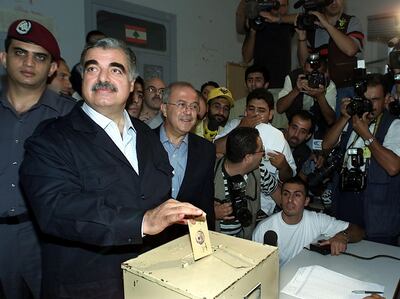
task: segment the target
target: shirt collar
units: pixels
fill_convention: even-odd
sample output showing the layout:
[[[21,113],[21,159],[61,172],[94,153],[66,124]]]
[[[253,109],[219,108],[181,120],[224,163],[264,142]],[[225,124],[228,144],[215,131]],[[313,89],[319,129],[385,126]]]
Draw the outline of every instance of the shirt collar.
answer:
[[[110,125],[113,121],[107,117],[98,112],[91,107],[85,102],[82,106],[82,110],[95,122],[103,129],[107,129],[105,128]],[[124,130],[128,131],[130,129],[134,130],[136,132],[128,113],[124,109],[123,113],[124,117]]]
[[[166,134],[166,132],[164,124],[162,124],[160,128],[160,140],[162,144],[166,143],[166,142],[170,143],[170,142]],[[190,134],[186,134],[182,141],[182,143],[188,144],[188,135]]]

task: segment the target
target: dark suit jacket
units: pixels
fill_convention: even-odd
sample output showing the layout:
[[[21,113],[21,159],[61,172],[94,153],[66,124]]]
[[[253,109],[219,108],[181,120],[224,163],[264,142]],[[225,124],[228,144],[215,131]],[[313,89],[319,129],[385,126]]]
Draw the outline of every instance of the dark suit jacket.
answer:
[[[123,298],[121,263],[135,256],[146,248],[146,237],[142,238],[141,228],[143,216],[146,210],[153,208],[167,199],[171,189],[172,168],[157,135],[139,120],[131,119],[138,135],[136,147],[139,166],[139,177],[128,161],[105,132],[78,107],[77,107],[67,116],[42,124],[26,143],[26,154],[21,169],[21,181],[41,230],[48,236],[43,248],[43,298]]]
[[[216,154],[215,145],[207,140],[192,133],[189,133],[188,140],[188,153],[186,169],[183,181],[176,199],[183,202],[188,202],[200,208],[207,213],[207,222],[209,230],[215,230],[214,197],[214,169]],[[188,233],[188,229],[186,226],[178,225],[174,225],[168,228],[162,233],[167,236],[168,241]],[[160,135],[160,126],[154,130]]]

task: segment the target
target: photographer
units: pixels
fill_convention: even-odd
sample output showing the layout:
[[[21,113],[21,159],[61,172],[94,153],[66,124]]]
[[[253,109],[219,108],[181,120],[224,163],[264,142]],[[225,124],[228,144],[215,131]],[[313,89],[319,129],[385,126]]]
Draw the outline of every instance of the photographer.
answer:
[[[297,19],[296,23],[298,36],[298,56],[300,64],[303,65],[309,55],[309,51],[313,51],[317,48],[321,55],[328,57],[328,68],[330,77],[336,85],[338,94],[337,97],[336,111],[340,111],[340,100],[347,96],[352,97],[354,93],[351,83],[352,70],[357,66],[357,54],[362,52],[364,36],[360,22],[357,17],[348,15],[344,13],[344,0],[331,0],[324,3],[331,3],[323,8],[323,13],[316,11],[309,11],[309,14],[314,15],[318,21],[314,22],[317,27],[311,30],[302,30]],[[314,0],[315,3],[320,1]]]
[[[260,210],[260,191],[266,192],[279,195],[279,191],[276,191],[278,182],[276,178],[268,172],[263,173],[265,182],[269,181],[269,185],[265,183],[260,187],[260,176],[259,165],[265,153],[264,147],[257,129],[248,127],[238,127],[229,133],[226,145],[226,155],[216,162],[214,183],[215,191],[215,198],[214,207],[216,220],[216,230],[229,235],[250,239],[255,225],[257,212]]]
[[[303,69],[297,69],[291,72],[286,76],[284,88],[280,91],[277,103],[277,113],[286,113],[287,118],[290,119],[297,112],[301,110],[305,110],[309,111],[313,114],[316,125],[315,138],[322,139],[328,127],[335,122],[336,85],[328,79],[326,63],[325,59],[321,59],[318,54],[311,54],[305,63]]]
[[[340,141],[341,152],[344,156],[341,174],[335,178],[335,184],[333,194],[333,208],[338,218],[358,224],[365,227],[368,240],[395,245],[400,232],[400,202],[398,198],[400,191],[400,137],[398,133],[400,129],[400,120],[391,115],[385,108],[388,98],[388,93],[383,74],[370,74],[365,77],[366,90],[364,94],[364,99],[359,100],[346,98],[342,100],[341,116],[327,133],[322,145],[323,149],[330,150]],[[369,100],[370,106],[366,105]]]
[[[293,26],[296,15],[288,15],[288,0],[241,0],[238,6],[236,14],[236,26],[237,32],[241,34],[245,33],[246,36],[242,46],[242,52],[243,60],[248,64],[253,58],[253,64],[266,67],[270,71],[271,77],[270,88],[282,88],[285,76],[291,69],[291,39],[294,33]]]

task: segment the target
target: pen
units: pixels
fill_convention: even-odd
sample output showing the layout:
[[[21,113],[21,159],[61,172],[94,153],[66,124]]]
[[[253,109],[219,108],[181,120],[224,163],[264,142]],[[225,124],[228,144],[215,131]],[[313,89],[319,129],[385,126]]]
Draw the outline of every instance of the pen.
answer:
[[[357,294],[381,294],[385,293],[382,291],[377,291],[361,290],[353,290],[352,293]]]

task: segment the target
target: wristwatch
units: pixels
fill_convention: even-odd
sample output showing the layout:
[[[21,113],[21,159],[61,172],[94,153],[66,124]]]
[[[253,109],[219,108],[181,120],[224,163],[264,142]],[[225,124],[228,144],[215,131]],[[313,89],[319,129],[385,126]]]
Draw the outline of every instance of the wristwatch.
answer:
[[[372,137],[371,138],[364,140],[364,145],[366,146],[370,146],[375,139],[376,138]]]

